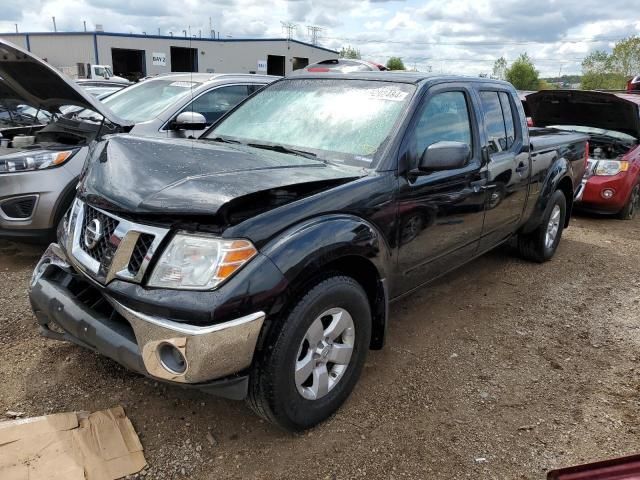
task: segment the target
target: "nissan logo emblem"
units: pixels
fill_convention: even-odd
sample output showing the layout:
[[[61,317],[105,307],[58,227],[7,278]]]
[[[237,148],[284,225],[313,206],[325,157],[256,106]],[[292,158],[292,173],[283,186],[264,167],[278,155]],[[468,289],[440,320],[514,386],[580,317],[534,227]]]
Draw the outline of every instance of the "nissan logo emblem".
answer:
[[[95,218],[87,224],[84,235],[84,244],[88,249],[92,249],[96,247],[96,246],[102,238],[104,233],[103,228],[101,222]]]

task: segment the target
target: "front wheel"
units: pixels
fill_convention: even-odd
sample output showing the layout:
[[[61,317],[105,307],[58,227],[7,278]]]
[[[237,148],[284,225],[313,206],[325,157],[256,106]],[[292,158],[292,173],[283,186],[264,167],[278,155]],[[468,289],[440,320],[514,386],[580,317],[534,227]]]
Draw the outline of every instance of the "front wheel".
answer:
[[[526,259],[540,263],[547,261],[552,258],[556,251],[560,241],[564,227],[566,212],[566,199],[562,191],[557,190],[552,195],[540,225],[531,234],[518,234],[518,249],[521,255]]]
[[[625,220],[631,220],[635,217],[639,207],[640,207],[640,185],[636,185],[633,189],[628,200],[626,205],[618,214],[618,218]]]
[[[346,399],[354,387],[361,373],[369,346],[371,334],[371,313],[367,295],[359,284],[352,278],[338,275],[321,281],[306,292],[280,325],[268,336],[251,372],[248,404],[258,415],[285,429],[295,431],[307,429],[326,419],[334,413]]]

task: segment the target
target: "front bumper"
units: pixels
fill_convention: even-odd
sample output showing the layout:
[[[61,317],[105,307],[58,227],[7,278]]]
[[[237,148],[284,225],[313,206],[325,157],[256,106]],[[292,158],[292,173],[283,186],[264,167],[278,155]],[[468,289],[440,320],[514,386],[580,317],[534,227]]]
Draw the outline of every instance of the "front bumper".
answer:
[[[632,189],[632,185],[629,180],[628,175],[624,174],[619,174],[614,176],[592,176],[583,179],[578,191],[575,199],[577,207],[603,213],[617,213],[623,208],[627,202]],[[611,190],[615,193],[609,198],[604,198],[602,194],[603,190]]]
[[[175,322],[167,319],[138,312],[122,304],[101,291],[82,275],[75,272],[58,245],[51,244],[35,269],[30,288],[30,299],[43,335],[50,338],[70,341],[108,356],[129,369],[159,380],[195,387],[230,398],[240,399],[247,395],[247,376],[240,374],[251,365],[256,344],[265,316],[262,311],[211,326],[198,326]],[[183,359],[182,368],[177,369],[162,356],[168,345],[169,350]]]
[[[75,155],[65,164],[59,167],[35,171],[8,173],[0,174],[0,237],[12,239],[30,238],[37,239],[49,239],[55,231],[56,223],[61,210],[65,207],[64,203],[72,193],[83,165],[86,154],[84,149]],[[29,215],[25,217],[14,217],[6,214],[1,207],[3,203],[26,198],[34,198],[35,202]]]

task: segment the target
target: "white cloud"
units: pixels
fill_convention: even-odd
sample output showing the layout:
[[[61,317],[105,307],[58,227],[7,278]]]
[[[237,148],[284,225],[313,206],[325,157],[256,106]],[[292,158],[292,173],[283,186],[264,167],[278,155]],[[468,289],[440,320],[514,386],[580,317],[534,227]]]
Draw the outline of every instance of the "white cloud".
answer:
[[[561,66],[564,73],[579,73],[581,59],[595,48],[611,49],[612,41],[640,31],[640,11],[629,8],[628,0],[562,0],[539,0],[534,3],[529,0],[460,0],[453,2],[442,0],[398,0],[394,1],[340,0],[186,0],[174,3],[148,0],[35,0],[30,1],[4,0],[0,12],[0,31],[12,32],[16,22],[21,31],[52,31],[51,16],[55,16],[59,30],[80,31],[84,19],[91,30],[98,22],[108,31],[157,34],[172,31],[177,34],[190,26],[193,34],[208,34],[210,17],[215,30],[234,37],[283,37],[280,21],[293,21],[299,25],[295,37],[307,41],[307,24],[323,27],[321,42],[323,46],[336,49],[348,44],[358,48],[366,58],[383,63],[390,56],[402,56],[409,65],[425,70],[429,67],[436,71],[470,74],[490,72],[494,60],[503,54],[510,61],[526,50],[544,75],[556,75]]]

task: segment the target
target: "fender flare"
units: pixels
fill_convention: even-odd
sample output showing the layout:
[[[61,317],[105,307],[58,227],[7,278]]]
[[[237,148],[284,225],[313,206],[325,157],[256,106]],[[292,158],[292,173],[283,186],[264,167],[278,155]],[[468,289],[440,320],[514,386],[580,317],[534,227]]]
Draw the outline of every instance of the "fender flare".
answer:
[[[364,266],[369,265],[373,268],[355,272],[356,280],[364,280],[369,285],[373,280],[369,275],[375,271],[376,276],[373,290],[363,285],[368,294],[372,309],[373,324],[371,348],[377,349],[382,348],[387,324],[389,303],[388,278],[392,270],[393,252],[386,239],[377,227],[358,216],[346,214],[328,214],[299,223],[279,235],[277,239],[266,245],[261,252],[271,260],[282,273],[289,286],[287,290],[288,297],[284,303],[289,303],[306,281],[315,277],[329,265],[333,265],[338,271],[343,267],[339,260],[356,258]]]
[[[573,199],[575,188],[571,174],[571,168],[568,160],[564,157],[560,157],[555,159],[549,168],[538,197],[529,218],[521,230],[524,233],[529,233],[535,230],[540,224],[547,208],[551,197],[555,191],[561,188],[561,183],[566,183],[566,178],[571,185],[571,195],[567,202],[567,217],[564,223],[568,223],[572,207]]]

